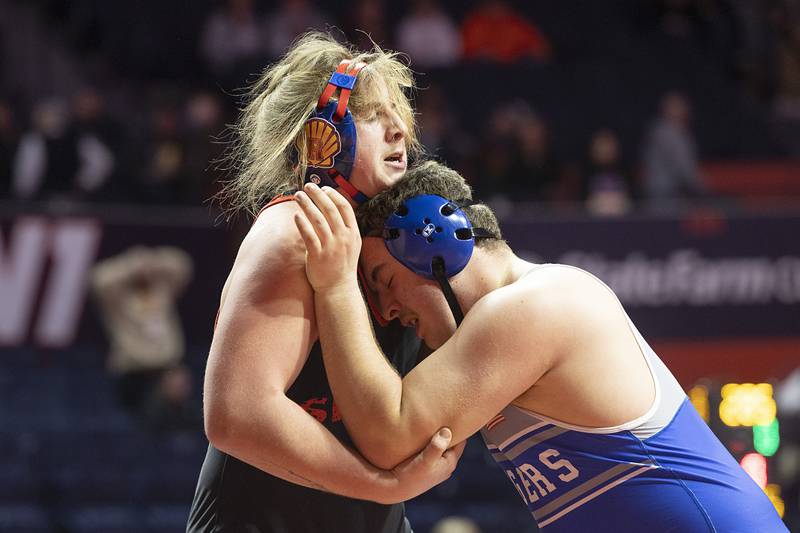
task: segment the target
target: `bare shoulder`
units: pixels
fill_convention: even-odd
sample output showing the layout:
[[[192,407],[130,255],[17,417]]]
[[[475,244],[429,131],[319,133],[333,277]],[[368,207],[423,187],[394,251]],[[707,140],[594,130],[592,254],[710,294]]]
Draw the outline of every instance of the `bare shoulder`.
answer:
[[[265,298],[273,299],[282,295],[311,296],[311,290],[305,274],[305,247],[293,220],[293,215],[298,208],[292,200],[268,208],[260,214],[241,243],[229,279],[229,286],[246,289],[235,291],[249,300],[261,302]]]
[[[272,257],[277,254],[282,263],[304,263],[304,257],[305,251],[302,240],[293,220],[293,216],[299,209],[294,201],[287,201],[271,207],[263,211],[253,224],[243,241],[238,255],[247,260]]]
[[[532,271],[510,286],[516,290],[531,297],[532,302],[543,310],[549,308],[555,310],[561,307],[568,309],[577,306],[618,303],[616,297],[611,289],[593,274],[580,268],[561,264],[545,264],[537,267]]]
[[[532,342],[541,348],[550,347],[556,352],[565,341],[576,337],[579,324],[585,324],[620,309],[618,301],[609,288],[593,275],[581,269],[567,265],[549,264],[540,266],[515,282],[494,291],[480,299],[468,314],[476,331],[480,330],[484,342],[499,343],[510,348],[530,346]]]

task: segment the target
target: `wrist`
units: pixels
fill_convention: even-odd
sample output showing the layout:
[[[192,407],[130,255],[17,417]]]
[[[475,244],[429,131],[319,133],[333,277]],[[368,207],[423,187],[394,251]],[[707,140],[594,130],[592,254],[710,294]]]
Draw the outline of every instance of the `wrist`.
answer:
[[[314,289],[318,298],[324,298],[330,300],[338,300],[350,298],[354,295],[360,295],[360,290],[357,279],[358,278],[354,277],[351,279],[346,279],[332,285]]]
[[[403,502],[409,499],[403,492],[403,487],[398,476],[392,471],[381,470],[378,486],[378,490],[372,496],[376,502],[387,505],[390,505]]]

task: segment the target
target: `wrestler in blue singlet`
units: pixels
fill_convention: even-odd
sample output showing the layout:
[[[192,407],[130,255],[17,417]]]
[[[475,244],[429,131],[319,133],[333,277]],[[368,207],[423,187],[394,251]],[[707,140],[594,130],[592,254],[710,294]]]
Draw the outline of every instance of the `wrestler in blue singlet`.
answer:
[[[643,416],[617,427],[587,428],[570,425],[509,404],[480,431],[495,460],[505,471],[540,527],[544,532],[586,532],[767,533],[788,531],[765,494],[738,464],[700,417],[673,376],[629,320],[631,329],[646,360],[655,384],[655,400],[650,410]]]

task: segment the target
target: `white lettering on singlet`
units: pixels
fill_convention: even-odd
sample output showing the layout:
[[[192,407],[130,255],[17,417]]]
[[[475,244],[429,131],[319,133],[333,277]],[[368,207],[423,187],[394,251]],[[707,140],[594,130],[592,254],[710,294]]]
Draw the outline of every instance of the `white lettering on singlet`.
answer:
[[[531,489],[531,484],[537,489],[539,496],[543,497],[556,490],[555,485],[551,482],[535,467],[527,463],[520,466],[518,469],[521,473],[522,478],[529,496],[531,497],[531,501],[535,501],[539,499],[537,498]],[[524,483],[526,478],[527,478],[528,483]]]
[[[506,473],[525,503],[533,503],[559,489],[538,467],[525,463],[514,469],[507,469]],[[580,472],[569,460],[562,458],[556,460],[552,459],[560,457],[560,453],[554,449],[547,449],[538,455],[539,462],[549,470],[557,472],[558,478],[564,482],[571,482],[579,477]]]
[[[568,482],[573,480],[579,476],[579,471],[567,460],[563,458],[553,462],[551,461],[551,457],[559,457],[560,453],[554,449],[549,449],[540,453],[538,457],[540,462],[552,470],[566,469],[567,472],[558,474],[559,479],[565,482]]]

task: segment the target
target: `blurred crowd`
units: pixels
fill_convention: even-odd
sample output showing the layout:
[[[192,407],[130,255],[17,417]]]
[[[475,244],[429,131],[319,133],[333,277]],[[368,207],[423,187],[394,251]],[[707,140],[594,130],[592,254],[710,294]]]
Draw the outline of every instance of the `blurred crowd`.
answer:
[[[416,70],[440,74],[422,82],[417,98],[422,141],[428,152],[465,173],[481,196],[559,204],[579,202],[594,214],[621,214],[641,203],[656,203],[708,195],[699,161],[704,152],[693,133],[692,101],[685,91],[666,90],[649,107],[649,116],[634,117],[639,140],[620,135],[613,125],[556,124],[533,98],[483,99],[490,87],[473,95],[482,116],[453,102],[450,89],[440,83],[442,72],[465,65],[534,68],[571,60],[582,51],[560,49],[522,6],[506,0],[480,0],[464,6],[433,0],[417,0],[406,6],[391,6],[383,0],[357,0],[343,5],[302,0],[271,2],[232,0],[198,3],[197,30],[187,59],[196,59],[195,64],[166,68],[124,68],[113,63],[120,56],[125,67],[137,62],[113,47],[102,4],[88,0],[20,2],[3,0],[0,5],[7,16],[0,28],[4,75],[0,84],[0,198],[24,201],[63,199],[85,201],[200,205],[212,197],[230,170],[223,157],[228,138],[226,126],[235,120],[238,91],[269,61],[281,55],[298,34],[312,28],[331,31],[363,48],[378,44],[408,53]],[[800,147],[800,3],[796,0],[661,0],[635,13],[664,38],[689,40],[704,50],[716,51],[732,83],[753,95],[769,118],[780,141],[773,155],[799,155]],[[563,145],[554,132],[567,128],[583,142]],[[41,60],[39,72],[19,68],[20,64]]]

